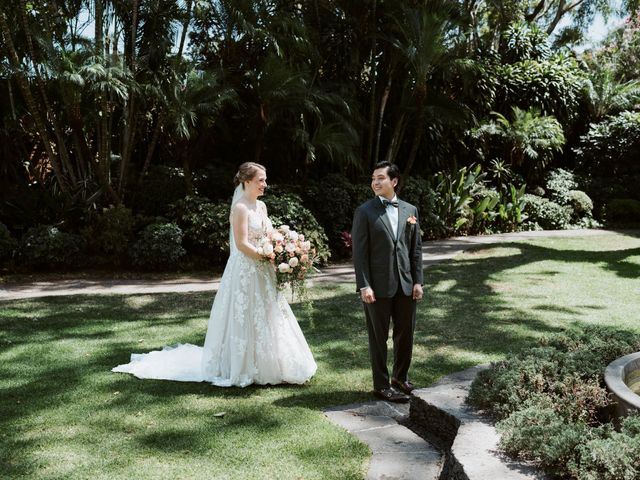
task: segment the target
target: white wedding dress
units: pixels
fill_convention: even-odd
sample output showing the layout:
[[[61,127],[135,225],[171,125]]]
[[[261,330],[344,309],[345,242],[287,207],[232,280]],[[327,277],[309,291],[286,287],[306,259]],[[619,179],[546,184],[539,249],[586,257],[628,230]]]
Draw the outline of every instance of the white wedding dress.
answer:
[[[132,374],[138,378],[183,381],[205,381],[217,386],[226,387],[236,386],[243,387],[253,384],[305,383],[314,375],[317,367],[303,334],[289,305],[276,287],[276,278],[273,265],[265,261],[257,261],[245,255],[236,248],[231,235],[231,252],[212,306],[204,347],[188,344],[182,344],[143,354],[132,354],[130,363],[117,366],[112,371]],[[272,228],[270,220],[259,212],[250,211],[248,219],[249,241],[254,243],[268,230]]]

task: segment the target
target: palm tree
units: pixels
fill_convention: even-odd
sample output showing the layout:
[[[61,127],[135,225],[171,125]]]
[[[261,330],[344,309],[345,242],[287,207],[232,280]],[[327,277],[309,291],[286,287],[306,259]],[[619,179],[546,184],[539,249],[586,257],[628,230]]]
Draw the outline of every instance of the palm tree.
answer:
[[[631,109],[640,102],[640,80],[631,80],[624,82],[619,82],[615,77],[613,70],[607,66],[596,66],[590,73],[590,77],[585,86],[585,95],[588,109],[592,120],[598,122],[608,115],[618,113],[624,110]]]
[[[404,107],[397,120],[389,146],[386,158],[391,161],[396,155],[409,124],[413,127],[413,133],[406,162],[404,166],[404,175],[408,175],[414,165],[419,148],[426,135],[427,122],[438,123],[448,121],[459,123],[464,121],[470,112],[451,92],[445,82],[438,81],[449,72],[463,73],[465,64],[456,55],[449,38],[454,29],[457,13],[455,3],[444,0],[429,0],[415,8],[408,8],[403,6],[399,14],[393,17],[396,32],[391,40],[396,52],[400,53],[402,62],[397,69],[404,74],[401,99]]]
[[[530,177],[542,171],[549,163],[553,157],[554,152],[560,152],[565,142],[562,126],[554,117],[541,115],[538,109],[523,110],[517,107],[512,107],[512,120],[497,112],[492,112],[496,120],[480,126],[474,133],[476,137],[491,142],[497,139],[505,152],[507,158],[512,166],[522,168]]]

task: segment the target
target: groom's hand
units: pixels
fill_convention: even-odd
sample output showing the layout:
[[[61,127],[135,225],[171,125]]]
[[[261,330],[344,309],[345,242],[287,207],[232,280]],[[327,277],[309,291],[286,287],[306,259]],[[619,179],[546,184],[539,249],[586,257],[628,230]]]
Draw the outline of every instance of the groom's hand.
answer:
[[[361,292],[361,298],[364,303],[373,303],[376,301],[375,296],[373,289],[369,287],[364,287],[366,288],[361,289],[360,294]]]
[[[423,297],[423,290],[422,285],[418,284],[414,284],[413,289],[413,299],[416,300],[421,300]]]

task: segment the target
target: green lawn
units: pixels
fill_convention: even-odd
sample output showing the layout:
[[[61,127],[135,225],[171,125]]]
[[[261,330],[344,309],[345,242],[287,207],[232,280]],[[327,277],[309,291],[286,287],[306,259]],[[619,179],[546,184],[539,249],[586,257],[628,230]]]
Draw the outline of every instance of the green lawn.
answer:
[[[202,345],[211,298],[209,293],[51,298],[0,303],[0,472],[2,477],[63,478],[355,479],[365,476],[369,455],[368,449],[322,416],[323,407],[370,400],[370,377],[363,314],[352,285],[312,288],[313,308],[293,305],[320,369],[309,385],[223,389],[203,384],[145,380],[110,372],[111,367],[127,361],[131,352],[143,352],[181,341]],[[639,331],[638,310],[640,303],[640,236],[622,235],[530,241],[485,247],[426,270],[426,301],[420,305],[412,381],[425,387],[445,374],[499,358],[532,344],[540,335],[592,322]]]

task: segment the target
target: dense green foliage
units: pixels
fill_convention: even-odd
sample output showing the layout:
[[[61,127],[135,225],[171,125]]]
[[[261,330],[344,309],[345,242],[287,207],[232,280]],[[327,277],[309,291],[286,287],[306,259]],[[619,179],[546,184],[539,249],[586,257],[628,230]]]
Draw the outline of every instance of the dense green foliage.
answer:
[[[637,1],[625,0],[619,7],[630,18],[600,46],[582,53],[577,47],[595,14],[612,14],[612,6],[602,0],[552,1],[536,5],[521,0],[477,1],[424,0],[408,2],[284,2],[277,0],[174,1],[121,3],[112,0],[79,2],[38,0],[0,5],[0,220],[18,240],[32,227],[55,225],[62,233],[85,234],[92,259],[124,264],[125,244],[136,241],[142,227],[160,215],[183,226],[188,256],[204,256],[219,264],[224,245],[223,209],[233,190],[231,179],[241,161],[255,160],[266,165],[270,182],[298,195],[320,225],[333,252],[344,256],[353,209],[370,195],[365,179],[378,160],[391,160],[401,168],[407,199],[419,204],[426,238],[542,227],[545,221],[527,223],[523,194],[533,194],[548,172],[559,167],[575,172],[580,177],[579,187],[593,201],[592,216],[606,220],[604,206],[611,200],[637,197],[637,113],[640,85],[638,78]],[[118,232],[119,240],[100,239],[100,212],[113,206],[129,209],[134,219],[133,232]],[[170,209],[188,196],[207,198],[200,213]],[[583,196],[570,201],[546,197],[562,206],[588,207]],[[570,225],[592,226],[588,213],[571,219]],[[187,227],[198,215],[207,227]],[[477,181],[468,184],[476,168],[480,168]],[[559,217],[559,209],[551,206],[549,216]]]
[[[21,239],[20,250],[20,260],[29,266],[49,268],[53,267],[64,268],[83,266],[80,260],[79,254],[84,250],[84,241],[82,237],[78,235],[62,231],[58,227],[49,225],[43,225],[29,229]]]
[[[612,360],[640,349],[640,334],[594,326],[543,338],[537,347],[522,351],[480,373],[472,385],[469,401],[499,418],[498,428],[502,433],[501,446],[506,452],[533,460],[550,472],[568,478],[622,480],[636,478],[640,473],[640,443],[635,439],[640,423],[640,417],[633,417],[625,421],[618,433],[610,423],[613,403],[604,385],[604,369]]]
[[[134,265],[154,269],[160,269],[177,266],[178,261],[186,254],[185,250],[181,245],[183,233],[181,229],[175,224],[171,223],[153,223],[144,228],[138,239],[131,247],[130,254]]]
[[[0,223],[0,262],[6,261],[13,257],[17,248],[18,243],[12,236],[9,230],[4,224]]]

